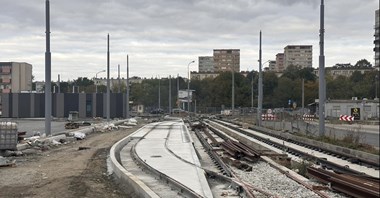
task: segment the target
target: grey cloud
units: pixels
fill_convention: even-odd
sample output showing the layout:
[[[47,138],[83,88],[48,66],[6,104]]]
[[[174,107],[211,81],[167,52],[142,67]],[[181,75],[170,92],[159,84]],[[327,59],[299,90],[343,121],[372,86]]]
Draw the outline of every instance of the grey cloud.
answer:
[[[241,48],[241,68],[245,69],[257,65],[258,51],[258,31],[263,30],[263,59],[271,59],[288,44],[312,44],[314,48],[314,67],[317,67],[319,18],[319,0],[172,0],[69,0],[61,1],[51,0],[51,19],[52,57],[53,61],[52,76],[60,73],[73,79],[79,76],[91,75],[92,71],[102,70],[106,63],[106,34],[111,33],[111,65],[125,64],[126,54],[130,54],[131,63],[134,67],[130,71],[137,76],[151,76],[155,74],[165,75],[172,72],[185,74],[184,63],[201,55],[211,55],[214,48]],[[326,7],[326,61],[328,65],[340,62],[352,62],[356,59],[366,58],[373,62],[373,43],[374,7],[378,6],[378,0],[339,0],[325,1]],[[0,61],[25,61],[33,64],[37,79],[43,79],[44,73],[44,5],[44,0],[0,0],[0,25],[0,48],[4,49],[0,54]],[[341,50],[345,48],[361,51],[347,56]],[[81,69],[74,73],[64,70],[72,67]],[[154,70],[158,65],[163,65],[162,70]]]

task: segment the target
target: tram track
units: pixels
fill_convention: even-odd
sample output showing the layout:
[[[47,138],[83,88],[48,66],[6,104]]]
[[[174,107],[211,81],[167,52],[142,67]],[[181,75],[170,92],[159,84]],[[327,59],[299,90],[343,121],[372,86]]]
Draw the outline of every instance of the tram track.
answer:
[[[198,138],[209,152],[213,159],[215,159],[221,168],[223,172],[225,172],[232,177],[241,184],[243,184],[245,190],[249,196],[247,197],[255,197],[255,195],[260,194],[260,196],[273,197],[278,197],[274,193],[257,187],[244,181],[230,168],[231,164],[227,165],[225,162],[225,157],[221,157],[226,155],[237,159],[235,160],[239,162],[247,161],[250,164],[254,164],[258,162],[258,159],[261,153],[265,154],[264,152],[256,151],[243,144],[236,140],[232,138],[215,128],[207,124],[202,123],[206,128],[199,130],[195,130]],[[328,197],[325,193],[318,191],[314,190],[310,185],[306,184],[298,178],[290,174],[286,171],[278,169],[281,174],[283,174],[290,179],[295,181],[320,197],[326,198]],[[213,150],[218,149],[213,146],[214,145],[223,149],[223,152],[218,154]],[[222,138],[224,140],[221,142],[216,141],[216,139],[211,133],[212,133]],[[262,156],[264,161],[269,160],[266,156]],[[243,170],[248,173],[253,169],[248,170]],[[276,157],[278,155],[272,155],[272,157]],[[202,137],[200,130],[204,135]],[[230,146],[222,146],[227,144]],[[209,139],[211,143],[206,140]],[[208,132],[209,129],[212,132]]]
[[[308,161],[313,162],[322,167],[323,168],[316,169],[312,167],[308,169],[310,177],[314,178],[326,184],[326,183],[331,184],[333,189],[355,197],[359,194],[367,195],[371,195],[370,197],[379,197],[379,181],[378,175],[369,175],[357,170],[351,169],[350,166],[337,164],[333,162],[299,150],[284,143],[279,143],[279,141],[273,141],[274,136],[267,138],[257,135],[249,131],[251,129],[242,129],[241,126],[236,126],[233,122],[233,124],[221,121],[214,121],[229,130],[235,131],[236,133],[240,133],[265,143],[269,146],[274,147],[280,150]],[[354,184],[352,178],[354,178],[370,185],[362,185]],[[332,170],[337,174],[333,177],[332,175],[325,176],[328,175],[324,169]],[[368,167],[369,163],[365,163],[363,167],[367,168],[369,167],[375,170],[379,169],[373,166],[377,164],[372,164]],[[342,157],[346,159],[347,163],[352,163],[352,156]],[[328,153],[332,156],[336,156],[336,158],[341,159],[341,155],[331,152]],[[323,149],[312,147],[315,152],[324,151]],[[280,140],[284,142],[294,142],[294,141],[282,138]],[[350,180],[341,179],[346,178],[349,176]],[[310,145],[303,148],[307,148],[310,149]],[[302,143],[298,143],[297,146],[302,145]],[[340,178],[336,180],[335,176]],[[369,196],[358,196],[361,197],[367,197]],[[327,171],[328,173],[333,171]]]

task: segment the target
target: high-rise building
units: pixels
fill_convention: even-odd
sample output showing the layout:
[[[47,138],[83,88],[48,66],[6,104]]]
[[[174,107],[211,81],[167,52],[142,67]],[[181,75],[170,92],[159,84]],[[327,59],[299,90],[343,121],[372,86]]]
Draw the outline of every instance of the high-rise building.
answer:
[[[32,89],[32,65],[27,63],[11,62],[0,62],[0,93],[18,93],[24,91],[31,91]]]
[[[214,66],[213,56],[200,56],[199,58],[198,56],[199,69],[198,67],[199,73],[204,73],[213,72],[215,71]]]
[[[220,72],[231,71],[240,72],[240,49],[215,49],[213,50],[213,54],[214,66],[215,72]]]
[[[285,69],[291,65],[300,67],[301,68],[311,68],[312,66],[312,45],[289,45],[284,48],[284,69]]]
[[[375,56],[375,66],[379,71],[380,63],[380,38],[379,33],[380,35],[380,24],[379,8],[375,13],[375,32],[374,36],[375,38],[374,42],[375,46],[374,48]]]
[[[276,61],[272,60],[270,60],[268,64],[269,70],[270,71],[276,71]]]
[[[284,69],[284,53],[278,53],[276,56],[276,63],[275,70],[278,72],[282,72]]]

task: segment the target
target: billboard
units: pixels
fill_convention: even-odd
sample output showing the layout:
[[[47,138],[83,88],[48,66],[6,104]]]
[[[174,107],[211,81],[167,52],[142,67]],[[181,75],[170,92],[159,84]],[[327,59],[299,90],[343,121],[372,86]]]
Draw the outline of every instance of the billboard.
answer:
[[[354,120],[360,120],[360,108],[351,108],[351,116],[355,117],[354,118]]]
[[[189,92],[186,90],[179,90],[178,95],[178,97],[179,101],[184,102],[188,102],[188,95],[189,93],[190,102],[192,102],[192,91],[194,90],[189,90]]]

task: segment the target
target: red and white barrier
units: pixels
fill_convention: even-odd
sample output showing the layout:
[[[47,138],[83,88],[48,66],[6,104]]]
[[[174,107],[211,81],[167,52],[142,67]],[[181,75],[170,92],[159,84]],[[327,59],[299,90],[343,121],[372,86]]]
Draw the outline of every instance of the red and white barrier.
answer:
[[[277,116],[272,114],[262,114],[262,120],[277,120]]]
[[[309,114],[304,114],[302,117],[303,120],[310,121],[314,121],[315,117],[314,113],[313,115]]]
[[[344,121],[354,121],[354,116],[342,115],[341,114],[339,120]]]

